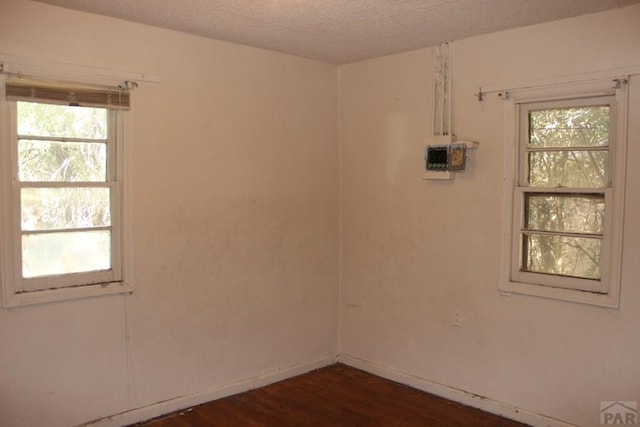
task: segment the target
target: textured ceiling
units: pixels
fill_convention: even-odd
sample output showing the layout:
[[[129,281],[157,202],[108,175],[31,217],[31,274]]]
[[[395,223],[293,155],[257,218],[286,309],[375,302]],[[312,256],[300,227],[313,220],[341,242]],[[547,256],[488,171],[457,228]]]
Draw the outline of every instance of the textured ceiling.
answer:
[[[596,12],[640,2],[640,0],[261,0],[35,0],[41,2],[199,35],[210,38],[268,49],[337,64],[342,64],[379,56],[406,51],[481,34]]]

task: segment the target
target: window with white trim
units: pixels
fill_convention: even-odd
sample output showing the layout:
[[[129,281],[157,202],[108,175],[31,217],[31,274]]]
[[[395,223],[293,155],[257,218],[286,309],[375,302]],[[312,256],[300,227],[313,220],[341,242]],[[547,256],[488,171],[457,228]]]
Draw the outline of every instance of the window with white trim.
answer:
[[[563,96],[562,87],[536,93],[529,90],[527,94],[510,94],[512,106],[508,110],[515,123],[512,133],[514,144],[514,162],[510,179],[511,228],[508,241],[509,249],[508,280],[501,284],[501,290],[613,307],[618,306],[621,259],[622,223],[624,207],[624,182],[626,123],[626,94],[621,81],[608,80],[595,90],[590,85],[582,94],[573,87],[571,92]]]
[[[123,213],[123,110],[129,106],[129,93],[124,89],[81,86],[17,80],[6,82],[3,104],[5,124],[2,141],[2,158],[3,229],[2,262],[3,306],[10,306],[130,291],[123,281],[122,217]]]

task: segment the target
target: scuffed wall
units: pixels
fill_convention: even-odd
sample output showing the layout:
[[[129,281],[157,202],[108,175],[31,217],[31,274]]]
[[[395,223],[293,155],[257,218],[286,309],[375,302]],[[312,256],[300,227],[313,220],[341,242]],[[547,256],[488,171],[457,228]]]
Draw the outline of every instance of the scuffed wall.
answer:
[[[338,199],[337,100],[337,71],[336,66],[21,0],[7,0],[0,5],[0,53],[47,61],[158,75],[161,84],[142,84],[134,91],[128,131],[131,210],[130,229],[133,234],[132,295],[104,297],[12,309],[0,309],[0,425],[16,427],[69,426],[170,399],[191,395],[285,369],[335,357],[337,349]]]
[[[402,372],[582,426],[599,425],[600,401],[640,400],[640,342],[637,337],[640,326],[640,267],[636,261],[640,248],[640,176],[634,161],[640,158],[640,128],[636,119],[640,111],[640,77],[630,79],[630,117],[621,308],[615,310],[525,296],[503,296],[497,291],[500,277],[504,159],[502,100],[491,94],[480,104],[474,95],[480,87],[640,65],[640,6],[457,41],[452,44],[454,133],[463,139],[480,141],[466,172],[457,174],[452,183],[420,180],[424,139],[431,132],[433,81],[432,50],[428,49],[351,64],[341,68],[342,240],[341,352],[389,371]],[[462,314],[463,327],[453,326],[457,312]]]

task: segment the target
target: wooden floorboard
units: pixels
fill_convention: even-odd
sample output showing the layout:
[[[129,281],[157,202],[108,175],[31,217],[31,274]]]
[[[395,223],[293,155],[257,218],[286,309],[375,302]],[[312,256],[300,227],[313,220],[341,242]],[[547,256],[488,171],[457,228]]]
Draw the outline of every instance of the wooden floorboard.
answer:
[[[480,427],[522,427],[524,424],[457,403],[405,386],[341,364],[335,364],[306,374],[277,383],[137,424],[135,426],[166,427],[272,427],[295,426],[361,426],[410,427],[414,426],[457,427],[475,426]]]

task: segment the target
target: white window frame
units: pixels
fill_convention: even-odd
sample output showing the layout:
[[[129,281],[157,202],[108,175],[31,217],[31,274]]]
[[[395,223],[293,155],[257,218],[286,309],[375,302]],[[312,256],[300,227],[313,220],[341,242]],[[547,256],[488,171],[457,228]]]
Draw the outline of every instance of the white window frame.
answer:
[[[499,284],[500,291],[506,294],[522,294],[614,308],[619,307],[622,251],[622,238],[624,214],[624,199],[627,133],[627,86],[628,76],[617,76],[578,82],[549,83],[543,86],[526,85],[521,88],[500,92],[504,102],[504,114],[505,168],[503,198],[503,236],[501,278]],[[522,248],[520,236],[522,227],[524,194],[531,188],[520,186],[526,164],[526,157],[521,146],[523,138],[528,137],[528,129],[523,129],[523,109],[531,103],[545,103],[549,106],[561,106],[578,100],[601,99],[608,96],[612,97],[609,157],[609,186],[598,191],[605,194],[605,216],[601,260],[601,280],[582,279],[521,271]],[[553,189],[557,194],[564,191],[575,193],[583,190],[567,189]]]
[[[5,77],[1,76],[0,84],[0,207],[3,214],[0,223],[0,253],[2,272],[0,279],[2,290],[2,307],[11,307],[115,294],[131,293],[133,289],[126,282],[127,266],[132,264],[127,261],[130,256],[130,237],[127,237],[127,221],[130,204],[130,198],[126,197],[128,184],[125,187],[125,146],[127,113],[121,110],[108,110],[112,150],[108,158],[111,162],[108,182],[104,184],[111,188],[112,218],[112,268],[104,272],[94,272],[60,276],[51,276],[38,280],[32,280],[30,284],[22,278],[21,255],[20,208],[19,198],[20,185],[17,181],[16,170],[17,158],[16,101],[7,101],[5,94]]]

